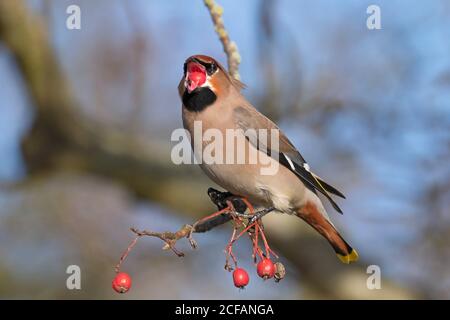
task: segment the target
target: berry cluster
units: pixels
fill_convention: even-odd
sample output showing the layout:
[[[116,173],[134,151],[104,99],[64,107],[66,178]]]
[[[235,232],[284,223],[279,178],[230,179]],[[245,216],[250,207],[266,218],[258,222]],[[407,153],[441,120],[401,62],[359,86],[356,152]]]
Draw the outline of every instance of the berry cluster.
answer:
[[[231,239],[225,249],[226,255],[226,260],[225,269],[229,271],[233,270],[229,262],[229,257],[233,260],[235,267],[233,273],[233,280],[235,286],[242,289],[248,285],[249,281],[249,276],[246,270],[238,267],[236,258],[232,250],[234,244],[243,234],[248,234],[253,246],[253,251],[252,255],[258,275],[265,280],[273,278],[277,282],[284,278],[285,274],[285,270],[284,265],[280,262],[273,263],[270,257],[272,255],[278,257],[269,246],[264,232],[264,228],[261,219],[251,219],[259,213],[254,211],[253,206],[245,199],[243,198],[240,200],[244,202],[251,215],[239,214],[235,209],[232,202],[228,202],[228,207],[230,210],[234,228]],[[264,247],[264,252],[260,246],[261,241]]]
[[[276,254],[269,246],[264,231],[264,227],[261,218],[269,210],[255,212],[251,204],[244,198],[235,199],[230,200],[228,193],[221,193],[213,189],[208,191],[213,202],[218,205],[219,211],[196,222],[192,227],[187,225],[175,233],[160,233],[144,231],[140,232],[136,230],[132,229],[137,235],[121,257],[119,262],[116,267],[116,276],[112,282],[112,286],[115,291],[119,293],[126,293],[131,287],[131,277],[127,274],[120,271],[120,266],[136,243],[139,238],[144,235],[155,236],[165,241],[166,247],[171,249],[179,256],[183,256],[183,253],[175,249],[174,244],[177,239],[185,237],[188,238],[193,248],[196,248],[196,243],[192,237],[192,233],[199,229],[201,224],[216,219],[222,219],[225,217],[233,223],[233,232],[230,240],[225,248],[226,257],[225,268],[229,273],[233,271],[232,275],[234,284],[237,288],[243,289],[249,284],[249,275],[245,269],[238,267],[237,259],[233,253],[233,246],[243,235],[247,234],[253,246],[252,255],[258,276],[265,280],[273,278],[278,282],[285,277],[285,266],[280,262],[273,263],[271,256],[278,258]],[[231,258],[234,266],[229,263]],[[223,196],[227,194],[227,199]],[[247,209],[250,214],[246,214]]]
[[[273,263],[271,259],[267,258],[262,259],[257,265],[257,275],[266,280],[274,277],[276,282],[280,281],[285,275],[285,269],[283,264],[279,262]],[[249,276],[246,270],[242,268],[236,268],[233,273],[233,277],[234,285],[238,288],[243,289],[248,285],[249,281]]]

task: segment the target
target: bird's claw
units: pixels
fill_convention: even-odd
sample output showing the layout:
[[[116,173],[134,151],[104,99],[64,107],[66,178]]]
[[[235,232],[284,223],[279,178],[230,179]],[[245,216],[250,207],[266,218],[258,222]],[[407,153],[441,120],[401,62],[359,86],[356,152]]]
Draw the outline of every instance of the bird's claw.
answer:
[[[266,208],[268,209],[264,209],[255,213],[249,221],[249,225],[252,224],[258,220],[259,220],[264,216],[271,212],[272,211],[276,209],[272,208]]]
[[[222,210],[229,206],[229,202],[231,202],[235,211],[238,213],[243,213],[247,210],[247,206],[240,196],[236,196],[229,192],[222,192],[210,187],[207,192],[212,202],[217,206],[219,210]]]

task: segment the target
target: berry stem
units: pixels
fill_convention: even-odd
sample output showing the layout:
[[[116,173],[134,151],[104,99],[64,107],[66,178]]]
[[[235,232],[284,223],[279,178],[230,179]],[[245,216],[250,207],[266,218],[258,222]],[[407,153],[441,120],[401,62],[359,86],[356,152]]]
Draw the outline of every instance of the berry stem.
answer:
[[[136,236],[123,253],[120,258],[120,259],[115,268],[115,272],[118,273],[120,272],[120,268],[122,264],[127,257],[130,252],[137,242],[140,237],[140,235]]]
[[[277,254],[272,250],[268,244],[268,243],[263,230],[261,230],[261,237],[263,241],[265,247],[266,255],[267,258],[270,258],[270,253],[271,253],[277,258],[279,258]]]
[[[225,250],[226,252],[226,260],[225,269],[229,271],[233,270],[232,269],[229,264],[229,258],[231,257],[235,265],[235,268],[237,268],[237,260],[235,256],[232,251],[233,243],[235,240],[236,233],[237,231],[237,227],[235,226],[230,240]]]
[[[258,246],[259,237],[258,239],[259,233],[259,225],[256,225],[255,228],[255,232],[253,236],[253,251],[252,255],[254,262],[255,263],[257,262],[256,257]]]

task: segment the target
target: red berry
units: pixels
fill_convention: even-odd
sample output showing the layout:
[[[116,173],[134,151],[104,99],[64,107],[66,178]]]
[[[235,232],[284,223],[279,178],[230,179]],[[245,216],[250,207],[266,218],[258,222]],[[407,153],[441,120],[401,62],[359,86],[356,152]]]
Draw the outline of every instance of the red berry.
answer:
[[[249,276],[247,272],[244,269],[240,268],[236,268],[234,272],[233,273],[233,277],[234,285],[238,288],[243,288],[248,285],[249,281]]]
[[[131,288],[132,282],[131,278],[127,273],[121,272],[116,275],[112,282],[112,287],[116,292],[121,293],[125,293]]]
[[[268,258],[265,258],[258,263],[257,268],[257,272],[259,276],[266,280],[273,277],[275,273],[275,266],[272,261]]]

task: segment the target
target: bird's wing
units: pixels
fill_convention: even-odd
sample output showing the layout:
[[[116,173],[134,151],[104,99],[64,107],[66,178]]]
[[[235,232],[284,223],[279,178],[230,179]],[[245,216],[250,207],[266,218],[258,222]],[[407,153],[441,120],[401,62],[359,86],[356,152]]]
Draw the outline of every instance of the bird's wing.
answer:
[[[250,106],[240,106],[235,108],[233,114],[236,127],[242,129],[250,143],[255,146],[258,150],[266,152],[269,155],[298,176],[304,184],[315,192],[316,190],[323,194],[330,202],[336,211],[342,214],[342,211],[330,196],[328,192],[336,195],[345,198],[343,194],[335,188],[325,182],[318,176],[311,172],[308,164],[303,157],[295,147],[277,126],[269,119]],[[271,129],[277,130],[279,135],[278,148],[270,146],[271,136]],[[258,129],[267,129],[267,137],[266,141],[258,140]]]

